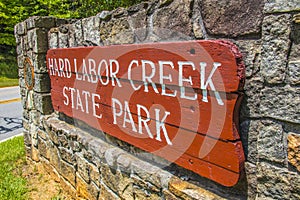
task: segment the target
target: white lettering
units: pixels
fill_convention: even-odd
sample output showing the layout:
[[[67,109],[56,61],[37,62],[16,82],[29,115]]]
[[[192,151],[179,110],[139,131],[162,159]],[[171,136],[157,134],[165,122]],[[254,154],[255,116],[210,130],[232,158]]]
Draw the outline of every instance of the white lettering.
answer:
[[[102,119],[102,114],[98,115],[97,116],[96,110],[96,106],[99,110],[100,105],[99,107],[99,103],[96,103],[95,98],[98,97],[96,98],[100,99],[100,95],[92,93],[92,102],[93,112],[93,116],[94,116],[100,119],[101,117]]]
[[[93,83],[97,83],[98,80],[96,72],[96,64],[94,59],[88,59],[89,65],[89,71],[91,78],[91,82]]]
[[[166,111],[165,110],[165,114],[164,116],[160,121],[160,109],[155,109],[156,128],[156,137],[155,139],[159,141],[163,141],[161,139],[161,132],[160,130],[162,129],[164,135],[167,143],[170,145],[172,145],[172,143],[169,138],[165,125],[165,121],[168,115],[170,115],[170,112]]]
[[[168,81],[172,82],[172,79],[171,74],[168,74],[168,76],[164,76],[164,71],[163,69],[164,65],[168,65],[171,66],[172,69],[174,69],[174,65],[173,62],[169,61],[159,61],[160,80],[160,83],[162,87],[162,95],[166,96],[175,97],[177,93],[177,91],[173,91],[175,92],[169,94],[167,93],[166,92],[166,85],[164,84],[164,80],[170,80]]]
[[[148,88],[148,83],[151,83],[153,88],[156,93],[160,93],[159,92],[156,87],[155,83],[152,82],[152,78],[154,77],[155,73],[155,66],[153,62],[146,60],[142,60],[142,81],[144,82],[144,86],[145,86],[144,92],[148,92],[149,91]],[[151,67],[151,71],[150,75],[147,76],[146,73],[146,64],[147,64]]]
[[[76,80],[82,80],[82,75],[79,74],[77,68],[77,59],[74,58],[74,69],[76,76]]]
[[[150,120],[150,116],[149,112],[146,107],[143,106],[139,104],[137,104],[138,118],[138,124],[139,130],[137,131],[141,134],[143,133],[142,130],[142,124],[143,124],[146,130],[149,137],[152,138],[153,138],[153,136],[148,126],[147,122],[151,121]],[[143,119],[141,114],[141,110],[143,110],[146,114],[146,119]]]
[[[63,96],[65,97],[64,104],[65,105],[69,105],[69,99],[67,93],[66,95],[66,90],[67,90],[69,89],[65,86],[64,85],[63,92]]]
[[[187,96],[186,96],[185,92],[185,88],[183,84],[183,82],[187,82],[188,83],[192,86],[193,85],[192,78],[190,75],[188,78],[184,78],[183,73],[183,66],[192,66],[192,69],[195,70],[195,66],[193,62],[187,61],[180,61],[178,62],[179,68],[179,84],[181,92],[180,95],[181,98],[191,100],[196,100],[197,98],[197,94],[193,94],[195,95],[193,97]]]
[[[132,131],[137,132],[137,130],[134,123],[129,107],[128,103],[126,100],[124,103],[124,114],[123,127],[126,128],[126,124],[125,124],[126,122],[131,124],[132,128]],[[125,117],[128,115],[129,118]]]
[[[121,116],[123,112],[122,109],[122,105],[120,101],[118,99],[112,98],[112,102],[113,118],[113,124],[117,124],[117,116],[119,117]],[[117,111],[116,104],[118,104],[119,108],[118,110],[120,111],[118,113]]]
[[[205,69],[207,65],[205,62],[200,62],[201,70],[201,88],[203,92],[203,97],[202,101],[207,102],[208,102],[207,95],[207,90],[208,84],[213,92],[214,91],[217,101],[219,105],[224,105],[224,103],[221,98],[219,92],[215,90],[215,87],[212,80],[212,77],[217,68],[221,66],[221,63],[214,62],[213,64],[213,68],[210,73],[208,77],[206,83],[205,80]]]
[[[135,86],[131,78],[131,73],[132,65],[135,64],[138,66],[138,61],[136,60],[132,60],[130,64],[129,63],[128,72],[128,78],[132,87],[135,91],[139,90],[141,87],[141,85],[140,85],[137,87]]]
[[[112,79],[112,86],[115,86],[115,84],[114,80],[116,79],[116,81],[119,87],[122,87],[120,82],[116,75],[117,75],[117,74],[119,71],[119,64],[117,60],[109,60],[110,66],[110,76]],[[115,71],[113,71],[113,63],[114,63],[116,67]]]

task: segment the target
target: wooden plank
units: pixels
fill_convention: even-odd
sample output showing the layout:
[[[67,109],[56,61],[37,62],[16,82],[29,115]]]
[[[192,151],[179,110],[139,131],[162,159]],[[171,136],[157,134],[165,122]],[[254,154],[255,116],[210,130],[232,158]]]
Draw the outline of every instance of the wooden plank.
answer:
[[[140,147],[146,150],[152,152],[168,145],[165,136],[161,135],[161,141],[155,140],[156,136],[156,126],[155,117],[147,122],[151,135],[153,135],[153,139],[150,138],[144,126],[142,129],[143,134],[138,133],[138,116],[132,114],[132,118],[134,123],[135,130],[134,132],[131,123],[125,123],[126,127],[123,128],[125,111],[124,110],[122,115],[116,118],[116,124],[114,124],[112,107],[103,105],[99,105],[97,111],[97,115],[102,115],[102,118],[92,121],[90,115],[93,112],[91,106],[90,107],[89,113],[79,111],[75,108],[72,109],[70,106],[65,106],[62,100],[64,98],[61,92],[52,91],[53,102],[57,106],[56,110],[64,113],[71,117],[81,120],[95,128],[99,128],[104,131],[120,139],[136,145],[142,144]],[[185,152],[195,157],[202,157],[201,154],[205,154],[204,149],[209,149],[213,147],[209,153],[202,158],[207,161],[236,172],[240,170],[240,157],[241,146],[236,143],[226,142],[207,137],[204,145],[205,136],[184,129],[180,129],[166,123],[166,129],[173,148],[180,152]],[[150,144],[150,147],[146,146],[147,150],[143,143]],[[89,105],[92,105],[92,100],[90,100]],[[123,109],[124,109],[124,102],[120,102],[123,104]],[[221,150],[223,153],[219,154]]]
[[[54,109],[76,119],[80,120],[95,128],[142,149],[159,156],[226,186],[232,186],[236,184],[243,169],[244,155],[237,128],[238,120],[238,110],[241,99],[240,91],[244,82],[244,66],[241,60],[241,55],[233,44],[223,41],[190,41],[186,42],[122,45],[102,47],[88,47],[65,49],[52,49],[47,52],[47,64],[51,80],[52,94],[52,101]]]
[[[166,124],[166,128],[170,139],[172,142],[172,146],[168,145],[163,135],[161,137],[162,141],[155,140],[155,121],[151,120],[149,123],[149,127],[150,131],[153,135],[154,139],[149,138],[149,137],[143,128],[143,134],[132,131],[132,127],[126,123],[126,127],[122,127],[123,122],[123,118],[117,118],[117,124],[113,124],[112,108],[108,106],[100,105],[99,114],[102,113],[102,119],[92,119],[88,113],[79,112],[76,110],[62,104],[62,94],[56,91],[52,91],[52,101],[57,107],[54,109],[62,112],[69,116],[83,121],[94,128],[99,129],[121,140],[125,141],[149,152],[161,156],[170,161],[178,164],[193,171],[197,172],[201,171],[200,175],[207,177],[210,176],[215,176],[209,171],[212,169],[219,169],[226,174],[234,175],[236,182],[238,179],[238,173],[240,172],[244,158],[242,152],[242,147],[241,142],[226,142],[207,137],[184,129],[180,129]],[[136,127],[138,127],[137,122],[137,115],[132,115]],[[221,184],[226,185],[228,180],[223,179],[217,182],[223,181]],[[196,163],[201,163],[201,167],[199,170],[196,166]],[[211,151],[206,152],[207,148]],[[184,158],[188,158],[188,160],[184,160]],[[190,163],[187,166],[186,163]],[[201,155],[206,155],[202,157]]]
[[[231,43],[215,40],[217,41],[191,41],[172,43],[138,44],[134,45],[119,45],[104,47],[82,47],[66,49],[52,49],[47,52],[47,64],[51,63],[56,68],[64,70],[68,69],[65,59],[67,59],[70,65],[70,70],[73,72],[92,74],[88,68],[94,64],[89,65],[89,58],[95,62],[96,70],[96,75],[106,76],[111,74],[105,70],[100,70],[100,74],[97,69],[104,69],[105,62],[109,64],[109,60],[117,60],[119,65],[119,70],[115,77],[120,78],[128,79],[128,74],[131,74],[132,80],[141,81],[143,72],[142,60],[150,61],[150,63],[154,63],[154,70],[148,62],[144,64],[145,68],[145,74],[149,76],[153,71],[154,75],[151,79],[153,83],[159,83],[160,75],[158,61],[169,61],[173,63],[175,69],[171,69],[170,65],[164,64],[164,75],[170,74],[173,81],[163,80],[166,85],[178,85],[179,69],[178,61],[189,61],[193,63],[195,67],[194,71],[190,65],[183,65],[182,75],[187,78],[191,75],[193,86],[186,82],[182,83],[187,87],[192,87],[197,89],[201,89],[201,68],[200,63],[206,63],[204,83],[213,70],[214,63],[222,63],[213,74],[212,80],[216,91],[236,92],[244,85],[244,66],[241,61],[241,54],[237,52],[236,47]],[[138,60],[138,65],[133,63],[131,73],[127,72],[132,60]],[[112,64],[113,73],[116,67],[114,61]],[[82,69],[85,62],[86,70]],[[212,88],[208,86],[207,89],[211,90]],[[62,63],[59,59],[63,59]],[[101,63],[104,59],[105,61]]]
[[[151,88],[146,96],[142,89],[135,91],[131,87],[129,82],[125,81],[120,81],[123,87],[121,88],[116,88],[111,85],[104,85],[85,82],[76,85],[75,77],[74,76],[69,79],[66,79],[62,77],[56,77],[52,81],[52,89],[62,92],[64,87],[74,87],[82,91],[92,91],[97,94],[100,94],[101,98],[95,100],[99,103],[111,106],[111,98],[113,97],[119,99],[127,99],[131,112],[137,114],[136,104],[141,103],[150,111],[150,115],[153,116],[154,108],[150,109],[154,105],[169,111],[172,110],[177,110],[176,114],[170,115],[167,119],[166,123],[173,125],[216,138],[219,138],[225,140],[237,140],[239,137],[233,115],[235,106],[238,99],[238,94],[230,94],[222,93],[221,96],[226,106],[220,106],[212,93],[212,95],[208,94],[208,102],[203,102],[202,99],[201,91],[196,91],[186,90],[187,96],[197,95],[197,100],[192,100],[182,99],[177,96],[177,98],[172,98],[155,93]],[[175,90],[179,93],[180,88],[174,88],[173,93]],[[145,112],[141,112],[142,116],[146,117]],[[168,94],[172,92],[171,90],[167,90]],[[158,87],[158,92],[162,89]],[[213,116],[218,114],[218,118]],[[62,96],[61,100],[65,99]]]

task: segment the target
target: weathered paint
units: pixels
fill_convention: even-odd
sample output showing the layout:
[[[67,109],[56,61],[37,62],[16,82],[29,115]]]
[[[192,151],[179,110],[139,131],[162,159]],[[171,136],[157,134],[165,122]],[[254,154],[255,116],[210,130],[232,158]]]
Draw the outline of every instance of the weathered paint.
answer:
[[[47,52],[47,64],[51,78],[52,98],[54,109],[67,115],[83,121],[91,126],[138,147],[142,149],[160,156],[179,165],[226,186],[233,186],[239,179],[240,173],[243,167],[244,155],[237,128],[238,116],[238,109],[240,102],[240,92],[244,83],[244,66],[241,60],[241,56],[233,44],[222,41],[192,41],[188,42],[124,45],[101,47],[88,47],[65,49],[52,49]]]

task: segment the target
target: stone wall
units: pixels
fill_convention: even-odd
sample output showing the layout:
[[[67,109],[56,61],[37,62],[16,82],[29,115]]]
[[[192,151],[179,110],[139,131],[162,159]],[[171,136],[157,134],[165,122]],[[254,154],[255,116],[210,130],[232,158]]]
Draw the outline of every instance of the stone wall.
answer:
[[[23,118],[25,145],[28,158],[41,165],[76,198],[97,199],[247,199],[300,199],[300,193],[300,62],[300,3],[295,0],[269,0],[264,2],[260,0],[249,1],[245,0],[232,1],[218,0],[159,0],[152,2],[139,4],[126,9],[120,8],[110,12],[104,11],[95,16],[79,20],[67,20],[50,17],[32,17],[15,26],[21,92],[24,111]],[[159,166],[166,161],[155,156],[141,153],[142,151],[99,131],[93,129],[80,122],[53,111],[51,101],[49,77],[47,73],[45,55],[48,49],[87,46],[166,41],[194,40],[196,39],[225,39],[234,42],[243,54],[246,67],[246,76],[245,93],[240,114],[240,134],[243,142],[246,160],[242,178],[236,186],[227,188],[192,173],[173,164],[163,168]],[[35,84],[33,90],[26,89],[23,63],[26,56],[33,61]]]

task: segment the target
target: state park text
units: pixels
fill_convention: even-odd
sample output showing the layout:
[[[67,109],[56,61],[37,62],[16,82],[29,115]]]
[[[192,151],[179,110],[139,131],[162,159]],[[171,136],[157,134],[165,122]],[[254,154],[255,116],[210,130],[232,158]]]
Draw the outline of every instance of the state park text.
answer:
[[[222,41],[197,41],[193,42],[162,43],[131,45],[119,45],[103,47],[87,47],[49,50],[47,54],[47,65],[51,81],[51,96],[54,109],[76,119],[81,120],[91,126],[117,138],[149,152],[153,153],[224,185],[233,185],[238,179],[244,157],[242,151],[242,147],[236,127],[237,107],[240,101],[239,91],[243,83],[243,65],[238,61],[240,55],[233,44]],[[218,174],[222,172],[222,177],[215,177],[211,170],[215,170]],[[225,176],[231,176],[230,180],[226,180]],[[222,156],[219,152],[225,152]]]
[[[174,97],[177,95],[181,98],[191,100],[197,100],[197,93],[192,96],[187,96],[184,85],[185,83],[193,87],[193,80],[191,76],[185,77],[183,76],[184,68],[188,67],[197,73],[195,65],[192,61],[179,61],[175,64],[171,61],[158,61],[158,71],[156,73],[155,62],[148,60],[132,60],[127,68],[127,77],[133,90],[139,90],[142,86],[145,93],[149,91],[148,85],[152,85],[154,92],[165,96]],[[72,78],[72,74],[76,76],[76,81],[84,81],[104,85],[111,84],[112,86],[123,87],[117,75],[119,74],[120,64],[116,59],[102,59],[98,62],[91,58],[81,60],[81,65],[79,65],[76,58],[70,61],[68,58],[48,58],[48,64],[51,76],[60,76],[66,78]],[[99,103],[96,103],[96,98],[101,99],[101,94],[90,93],[89,91],[80,91],[75,88],[65,86],[63,89],[64,103],[67,106],[71,104],[72,108],[88,113],[90,105],[93,111],[92,113],[94,117],[102,118],[102,114],[98,114]],[[141,104],[137,104],[138,113],[145,112],[149,117],[146,119],[138,118],[138,131],[131,116],[127,101],[122,102],[116,98],[112,98],[114,124],[118,124],[116,118],[122,116],[123,104],[124,106],[124,117],[122,126],[127,127],[126,123],[129,123],[135,132],[143,133],[141,125],[145,127],[150,138],[154,138],[149,129],[147,124],[150,120],[150,114],[146,107]],[[201,101],[208,102],[207,95],[207,87],[209,86],[215,94],[218,101],[219,105],[224,105],[219,93],[215,88],[213,81],[213,76],[217,68],[221,66],[221,63],[214,62],[212,69],[209,73],[207,80],[205,78],[207,62],[199,62],[200,67],[201,87],[203,91],[203,97]],[[163,117],[160,119],[160,109],[155,109],[156,129],[156,138],[154,139],[161,141],[160,131],[162,130],[166,140],[169,145],[172,145],[164,125],[166,119],[170,113],[169,111],[164,111]],[[180,94],[175,90],[170,93],[167,93],[165,81],[171,82],[176,78],[173,78],[171,73],[167,74],[166,71],[175,70],[175,65],[177,65],[178,71],[177,84],[180,88]],[[140,79],[143,83],[137,86],[132,79],[132,72],[133,67],[141,67],[142,70]],[[161,86],[161,93],[157,88],[155,82],[151,80],[158,72],[159,83]],[[92,101],[92,105],[89,104],[89,97]]]

